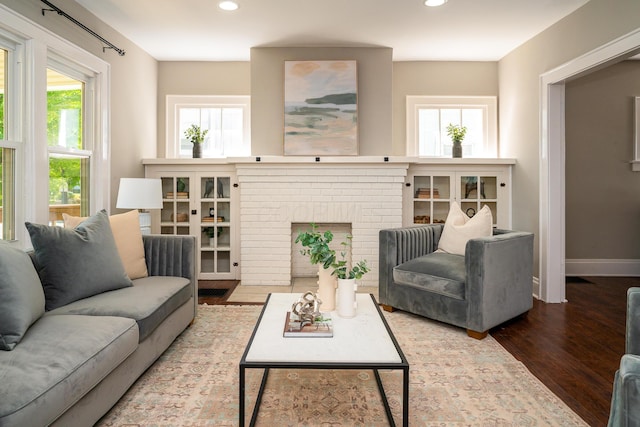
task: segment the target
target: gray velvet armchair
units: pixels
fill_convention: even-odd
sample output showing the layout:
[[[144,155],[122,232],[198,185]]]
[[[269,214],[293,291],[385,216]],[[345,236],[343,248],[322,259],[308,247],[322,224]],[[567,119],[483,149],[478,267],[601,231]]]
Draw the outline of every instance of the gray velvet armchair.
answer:
[[[494,229],[494,236],[468,240],[464,256],[436,252],[443,228],[442,224],[419,226],[381,230],[379,236],[379,300],[385,310],[390,311],[398,309],[467,329],[468,335],[478,339],[486,337],[489,329],[528,311],[533,303],[532,291],[533,233]]]
[[[625,353],[621,359],[619,370],[615,373],[610,414],[608,427],[640,427],[640,287],[628,288],[627,295],[626,326],[626,344]]]

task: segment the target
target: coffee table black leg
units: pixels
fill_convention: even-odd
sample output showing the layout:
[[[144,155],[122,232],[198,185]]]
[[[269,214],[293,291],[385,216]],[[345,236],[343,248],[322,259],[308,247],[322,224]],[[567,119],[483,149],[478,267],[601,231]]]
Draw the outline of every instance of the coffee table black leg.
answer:
[[[403,426],[408,427],[409,423],[409,368],[407,367],[403,369]]]
[[[239,426],[244,427],[245,423],[245,368],[242,366],[240,366],[239,379]]]
[[[269,372],[269,368],[265,368],[263,376],[256,400],[256,401],[250,422],[249,427],[253,427],[255,424],[261,403],[262,398],[264,389],[266,385]]]
[[[384,390],[384,387],[382,383],[381,378],[377,369],[374,369],[374,372],[379,391],[380,392],[382,401],[384,405],[387,418],[391,427],[395,427],[395,422],[393,418],[386,394]]]

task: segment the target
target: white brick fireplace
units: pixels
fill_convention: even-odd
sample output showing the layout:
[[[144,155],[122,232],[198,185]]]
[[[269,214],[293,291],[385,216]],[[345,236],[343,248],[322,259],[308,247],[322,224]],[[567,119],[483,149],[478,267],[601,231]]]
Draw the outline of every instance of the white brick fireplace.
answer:
[[[237,164],[237,176],[240,187],[240,257],[241,279],[243,285],[288,285],[291,281],[292,243],[292,223],[350,223],[353,237],[352,260],[366,259],[373,270],[358,282],[364,286],[377,286],[378,276],[378,231],[383,228],[400,227],[402,223],[402,189],[407,170],[407,164],[389,163],[362,163],[345,161],[332,163],[270,163],[262,162]]]

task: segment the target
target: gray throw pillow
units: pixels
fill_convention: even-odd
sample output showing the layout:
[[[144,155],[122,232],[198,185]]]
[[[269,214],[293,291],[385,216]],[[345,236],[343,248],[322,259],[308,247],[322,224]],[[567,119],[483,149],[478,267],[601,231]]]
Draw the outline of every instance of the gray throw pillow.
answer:
[[[87,219],[73,229],[29,223],[25,223],[31,238],[39,274],[44,290],[46,301],[46,310],[51,310],[69,303],[107,291],[132,286],[119,256],[106,212],[101,211]]]
[[[30,325],[43,315],[45,308],[45,299],[41,283],[30,256],[22,250],[12,247],[9,243],[0,241],[0,350],[13,350],[23,337]]]

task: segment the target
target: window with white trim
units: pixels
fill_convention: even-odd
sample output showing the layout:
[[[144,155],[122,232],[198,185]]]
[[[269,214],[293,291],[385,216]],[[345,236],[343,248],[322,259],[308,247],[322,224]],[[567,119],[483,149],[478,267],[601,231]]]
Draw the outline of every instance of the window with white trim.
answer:
[[[225,157],[243,157],[251,155],[250,136],[250,96],[182,96],[168,95],[167,100],[167,158],[185,158],[192,157],[192,144],[184,135],[187,128],[194,124],[207,131],[202,147],[202,157],[208,158]]]
[[[497,157],[497,97],[443,97],[421,96],[407,96],[407,156],[436,157],[452,157],[452,142],[447,133],[447,126],[451,124],[465,126],[468,130],[462,143],[463,157],[470,157],[483,158]]]
[[[1,237],[5,240],[13,240],[18,247],[29,248],[29,239],[25,226],[16,226],[27,221],[39,223],[58,223],[66,204],[75,204],[79,209],[76,214],[87,215],[109,206],[109,66],[106,62],[50,32],[0,4],[0,51],[0,69],[3,74],[0,80],[1,109],[0,152],[0,175]]]

